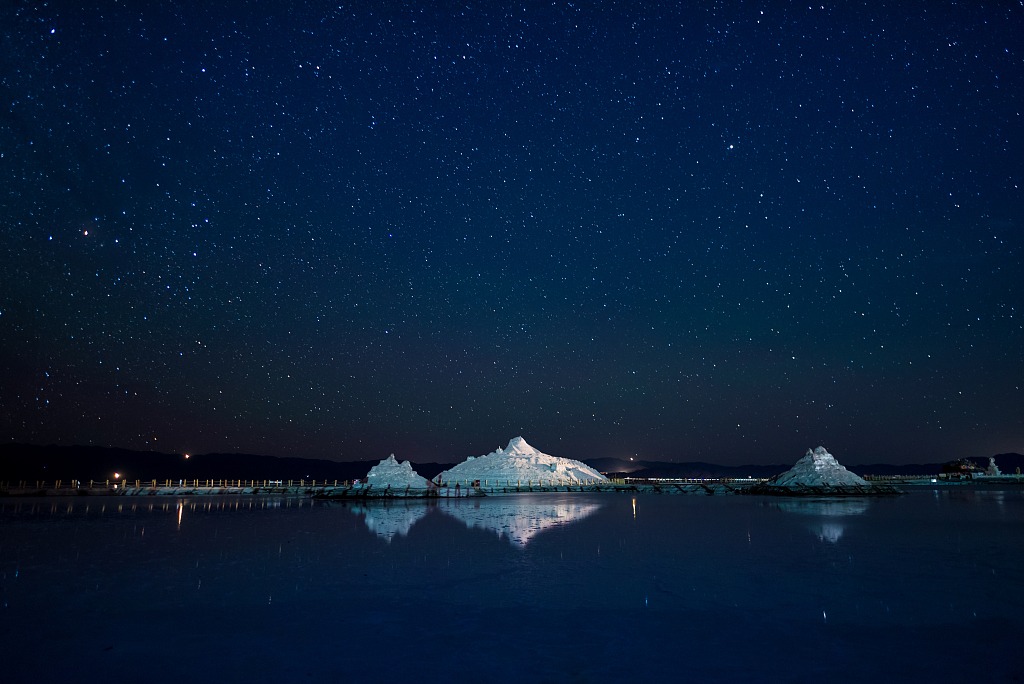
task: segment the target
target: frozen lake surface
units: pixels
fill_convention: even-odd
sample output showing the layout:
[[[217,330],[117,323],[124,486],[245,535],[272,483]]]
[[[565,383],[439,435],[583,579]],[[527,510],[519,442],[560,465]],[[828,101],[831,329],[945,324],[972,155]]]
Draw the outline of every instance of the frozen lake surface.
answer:
[[[0,500],[0,636],[4,682],[132,681],[315,682],[597,682],[708,681],[861,682],[875,679],[940,682],[1022,681],[1024,672],[1024,489],[916,489],[903,498],[814,502],[771,498],[547,494],[426,502],[320,503],[298,498],[101,498]]]

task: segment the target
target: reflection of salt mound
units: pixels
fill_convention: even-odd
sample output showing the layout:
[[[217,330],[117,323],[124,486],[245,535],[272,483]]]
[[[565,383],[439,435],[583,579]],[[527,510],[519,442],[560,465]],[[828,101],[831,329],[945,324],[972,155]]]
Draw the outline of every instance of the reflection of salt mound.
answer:
[[[864,498],[846,499],[817,500],[795,499],[778,502],[778,508],[783,511],[820,518],[807,526],[821,541],[836,544],[843,535],[845,530],[844,521],[836,519],[851,516],[862,515],[869,509],[870,501]]]
[[[770,485],[791,487],[796,486],[870,486],[867,481],[846,469],[823,447],[819,446],[813,450],[809,449],[806,454],[788,471],[770,480]]]
[[[369,530],[390,543],[395,536],[407,536],[412,526],[427,514],[429,508],[424,505],[413,505],[389,504],[387,505],[369,505],[353,507],[353,511],[364,516],[364,521]]]
[[[602,504],[565,501],[546,503],[527,502],[520,499],[488,499],[471,504],[463,502],[440,506],[439,510],[462,521],[469,529],[478,528],[492,531],[516,546],[525,547],[532,538],[544,530],[566,525],[583,519],[599,509]]]
[[[778,503],[778,508],[783,511],[807,515],[831,517],[862,515],[869,509],[870,501],[862,499],[843,499],[841,500],[789,500]]]
[[[834,544],[840,540],[844,533],[844,526],[837,523],[823,523],[815,531],[820,541],[822,541]]]
[[[509,484],[532,482],[551,483],[607,480],[599,472],[579,461],[544,454],[530,445],[521,437],[516,437],[504,448],[480,457],[472,457],[439,475],[443,482],[459,482],[480,480],[481,482]]]
[[[430,481],[415,473],[409,461],[398,463],[393,453],[388,458],[383,460],[369,471],[366,482],[374,487],[384,488],[389,486],[393,489],[401,488],[426,489],[431,486]]]

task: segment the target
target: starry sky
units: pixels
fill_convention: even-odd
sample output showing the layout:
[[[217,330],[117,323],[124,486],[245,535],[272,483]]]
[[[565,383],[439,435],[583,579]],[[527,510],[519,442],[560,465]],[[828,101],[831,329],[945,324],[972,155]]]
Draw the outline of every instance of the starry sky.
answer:
[[[1024,69],[1024,6],[1018,2],[365,2],[14,2],[0,3],[0,437],[5,442],[91,444],[175,452],[227,451],[346,460],[385,458],[454,462],[490,451],[517,435],[555,456],[788,464],[819,443],[847,463],[934,461],[1024,450]]]

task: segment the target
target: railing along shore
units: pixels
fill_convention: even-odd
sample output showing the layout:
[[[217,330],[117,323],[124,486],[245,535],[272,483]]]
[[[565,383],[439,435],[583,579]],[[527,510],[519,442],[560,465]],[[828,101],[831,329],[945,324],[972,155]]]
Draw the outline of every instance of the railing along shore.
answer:
[[[0,496],[135,495],[283,494],[315,496],[374,491],[376,495],[399,494],[402,489],[370,485],[363,480],[312,480],[199,479],[127,480],[123,478],[102,480],[34,480],[0,481]],[[667,491],[673,488],[716,487],[730,489],[747,487],[766,482],[768,478],[616,478],[605,480],[581,479],[483,480],[434,481],[431,488],[444,492],[440,496],[457,496],[533,492],[627,491],[639,487],[644,491]],[[937,475],[865,475],[864,479],[873,483],[916,485],[941,484],[1024,484],[1024,474],[994,476],[976,475],[971,479],[958,479]]]
[[[870,482],[879,482],[912,484],[916,483],[921,484],[933,483],[938,484],[971,483],[1024,483],[1024,474],[1009,474],[990,475],[982,474],[973,474],[969,477],[948,474],[902,475],[863,475],[864,479]]]
[[[184,479],[170,480],[172,479],[128,480],[123,478],[102,480],[58,480],[50,481],[34,480],[6,481],[0,482],[0,491],[21,490],[65,491],[72,490],[93,491],[97,490],[114,492],[124,489],[162,488],[221,489],[259,489],[264,490],[335,486],[348,485],[348,481],[303,480]]]
[[[102,480],[62,480],[48,481],[36,480],[0,481],[0,495],[22,495],[55,496],[66,495],[249,494],[335,495],[343,493],[399,494],[409,488],[372,485],[363,480],[333,480],[175,479],[130,480],[121,478]],[[694,478],[660,479],[617,478],[608,480],[561,478],[522,480],[473,480],[431,481],[431,489],[440,491],[442,496],[450,496],[534,492],[606,491],[630,489],[639,486],[657,491],[659,487],[720,485],[725,486],[741,486],[753,484],[762,480],[742,478]]]

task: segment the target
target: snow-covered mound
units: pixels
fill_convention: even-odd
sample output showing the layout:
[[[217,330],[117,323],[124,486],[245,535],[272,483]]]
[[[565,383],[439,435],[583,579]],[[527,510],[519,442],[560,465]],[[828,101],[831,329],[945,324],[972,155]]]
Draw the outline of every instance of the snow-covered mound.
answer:
[[[472,457],[439,475],[441,482],[472,482],[477,480],[493,484],[539,482],[543,484],[569,482],[606,481],[605,477],[594,469],[579,461],[545,454],[532,447],[521,437],[515,437],[504,447],[481,457]]]
[[[788,471],[772,479],[769,484],[777,486],[845,486],[870,486],[867,481],[846,469],[822,446],[810,450]]]
[[[391,455],[372,468],[367,475],[367,484],[377,487],[384,488],[389,486],[393,489],[401,488],[426,489],[432,486],[427,479],[415,473],[410,462],[406,461],[399,463],[395,458],[394,454]]]

